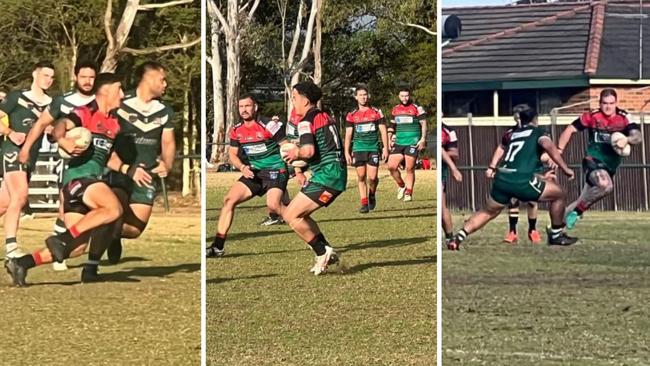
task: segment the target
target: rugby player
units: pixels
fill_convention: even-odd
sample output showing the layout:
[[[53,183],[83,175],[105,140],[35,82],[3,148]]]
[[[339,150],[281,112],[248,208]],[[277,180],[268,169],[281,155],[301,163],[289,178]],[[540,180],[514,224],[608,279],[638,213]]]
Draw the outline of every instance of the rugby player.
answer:
[[[415,167],[418,153],[426,148],[426,135],[427,131],[426,114],[423,108],[413,103],[410,96],[410,91],[407,87],[402,87],[399,92],[400,104],[394,107],[391,112],[392,118],[391,122],[387,129],[390,148],[390,155],[388,159],[388,167],[391,175],[397,184],[398,188],[397,199],[407,202],[412,201],[412,197],[415,180]],[[403,160],[406,172],[405,180],[402,179],[399,169],[399,165]]]
[[[54,80],[54,65],[49,62],[38,62],[32,70],[33,81],[29,90],[10,92],[0,106],[0,119],[8,115],[9,121],[9,127],[0,123],[0,132],[5,138],[1,143],[2,157],[2,165],[4,176],[0,190],[0,215],[4,215],[5,251],[7,258],[14,258],[25,254],[19,249],[16,237],[22,208],[26,205],[28,197],[28,187],[29,177],[34,169],[41,141],[30,148],[28,161],[24,163],[18,162],[18,155],[27,134],[35,122],[46,109],[52,100],[45,92],[51,86]]]
[[[385,118],[381,110],[370,106],[368,89],[364,86],[357,86],[355,92],[355,98],[357,102],[357,108],[346,115],[346,128],[344,145],[346,164],[354,166],[356,171],[361,202],[360,213],[367,213],[376,208],[376,192],[378,184],[378,169],[380,161],[385,161],[388,157],[388,142]]]
[[[506,155],[496,172],[488,201],[483,209],[475,213],[465,222],[464,226],[447,245],[448,249],[457,251],[468,235],[478,230],[497,216],[508,203],[514,198],[527,202],[534,201],[550,201],[549,212],[551,219],[551,227],[548,233],[548,244],[564,246],[574,244],[578,239],[567,236],[564,232],[565,193],[557,183],[551,179],[546,180],[535,174],[541,164],[541,156],[545,151],[550,157],[570,179],[574,179],[574,173],[567,165],[553,143],[551,139],[543,129],[537,126],[537,112],[529,108],[519,113],[521,126],[515,128],[509,136],[505,145]]]
[[[302,116],[301,120],[297,125],[297,133],[300,144],[299,148],[286,151],[285,160],[289,164],[296,160],[304,160],[309,164],[312,174],[309,180],[283,211],[284,221],[296,232],[298,236],[308,244],[316,254],[315,264],[310,271],[317,275],[325,273],[329,265],[337,262],[339,258],[310,215],[322,207],[327,207],[345,190],[347,181],[347,169],[339,133],[334,120],[326,113],[321,111],[316,105],[323,95],[320,88],[312,82],[306,81],[294,85],[292,89],[292,99],[296,115]]]
[[[616,153],[611,144],[611,135],[615,132],[620,132],[628,137],[618,142],[622,148],[627,144],[638,144],[642,141],[642,137],[639,125],[635,123],[630,123],[627,117],[627,112],[617,107],[617,94],[615,90],[610,88],[601,90],[599,101],[599,110],[584,113],[570,125],[564,129],[558,140],[558,149],[562,153],[576,132],[588,131],[588,145],[586,151],[586,155],[582,161],[582,168],[584,172],[585,182],[580,197],[568,206],[566,212],[567,229],[572,229],[585,212],[594,204],[608,195],[613,191],[613,177],[622,160],[621,156]]]
[[[269,120],[261,118],[258,114],[258,106],[254,98],[250,95],[245,95],[240,97],[238,105],[241,121],[233,127],[230,133],[230,146],[228,152],[231,163],[243,174],[234,184],[224,198],[224,204],[219,216],[216,235],[210,247],[206,249],[206,257],[221,257],[225,255],[225,248],[226,237],[232,223],[235,208],[240,204],[254,197],[266,195],[267,206],[271,212],[281,215],[283,208],[281,201],[289,178],[287,167],[280,154],[280,144],[286,142],[286,130],[277,119]],[[242,162],[239,156],[241,150],[247,159],[247,163]]]
[[[492,179],[496,171],[496,167],[503,156],[505,152],[505,147],[511,134],[519,125],[519,113],[526,109],[531,108],[527,105],[522,104],[513,107],[513,114],[516,124],[512,127],[507,129],[502,137],[501,144],[497,146],[493,154],[488,168],[485,173],[487,179]],[[515,244],[518,240],[517,231],[517,227],[519,216],[519,200],[513,199],[508,205],[508,211],[509,229],[503,241],[510,244]],[[541,238],[539,233],[536,229],[538,205],[537,202],[527,202],[528,224],[528,238],[533,244],[537,244],[541,242]],[[539,174],[543,170],[543,166],[539,166]]]
[[[26,164],[29,162],[31,148],[53,124],[53,122],[70,113],[74,108],[86,105],[94,100],[93,87],[94,82],[97,72],[97,67],[94,63],[86,61],[81,61],[75,65],[74,69],[75,81],[75,88],[67,93],[60,96],[55,97],[47,109],[43,112],[30,130],[20,151],[18,157],[19,163]],[[66,229],[63,219],[64,214],[63,209],[63,197],[60,193],[59,206],[59,213],[54,226],[54,233],[63,233]],[[55,269],[60,270],[66,269],[64,261],[62,264],[55,262]]]
[[[443,123],[441,130],[441,147],[442,169],[441,173],[442,189],[441,207],[442,211],[442,226],[445,236],[445,242],[446,244],[453,239],[453,225],[451,213],[447,205],[446,198],[446,186],[450,171],[453,178],[458,182],[462,182],[462,176],[455,163],[459,156],[457,135],[455,131]]]
[[[88,262],[84,265],[81,276],[82,282],[89,282],[98,280],[97,271],[99,260],[112,239],[121,227],[122,206],[110,188],[101,178],[112,148],[114,140],[120,130],[120,126],[112,111],[118,107],[123,94],[119,77],[111,73],[102,73],[97,76],[93,88],[96,99],[88,105],[74,108],[72,112],[57,122],[52,133],[59,146],[72,155],[63,176],[64,219],[67,230],[62,233],[48,237],[46,241],[46,248],[18,258],[11,258],[5,265],[16,286],[26,286],[26,276],[29,269],[54,260],[60,262],[71,256],[82,254],[92,232],[92,240]],[[66,131],[75,127],[86,127],[92,134],[92,145],[85,150],[72,139],[65,136]]]
[[[136,90],[127,93],[117,112],[121,132],[115,142],[115,150],[120,160],[120,167],[114,167],[107,175],[106,180],[119,198],[124,210],[122,236],[113,241],[107,251],[109,263],[117,264],[122,255],[122,245],[121,238],[131,239],[138,238],[146,228],[151,216],[157,185],[153,177],[165,178],[172,168],[176,151],[173,117],[173,112],[170,106],[159,99],[164,95],[167,85],[165,67],[157,62],[149,61],[139,65],[135,72]],[[127,172],[136,172],[143,177],[143,183],[132,179]]]

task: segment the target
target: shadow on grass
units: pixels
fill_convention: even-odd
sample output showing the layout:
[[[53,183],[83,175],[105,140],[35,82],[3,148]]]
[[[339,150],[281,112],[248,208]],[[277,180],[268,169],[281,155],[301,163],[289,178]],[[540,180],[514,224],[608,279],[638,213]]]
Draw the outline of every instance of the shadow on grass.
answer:
[[[328,219],[321,219],[317,220],[317,223],[326,222],[356,221],[375,220],[395,219],[414,218],[431,217],[435,216],[435,212],[429,212],[431,213],[419,214],[404,215],[384,216],[377,216],[372,214],[355,217]]]
[[[249,205],[242,206],[238,206],[235,210],[235,211],[244,210],[255,210],[263,208],[264,208],[268,207],[264,204],[265,205],[259,205],[247,206]],[[223,208],[221,207],[213,207],[209,208],[206,208],[206,213],[208,213],[214,211],[218,212]],[[263,213],[260,214],[263,215]]]
[[[249,256],[260,256],[272,254],[280,254],[296,252],[304,251],[308,251],[309,249],[305,247],[300,248],[302,249],[281,250],[275,251],[249,252],[247,253],[238,253],[230,254],[226,253],[225,257],[213,259],[214,258],[208,258],[208,261],[217,261]]]
[[[120,259],[119,264],[122,264],[130,262],[148,262],[152,260],[144,257],[132,256],[130,257],[125,257]],[[100,267],[107,266],[114,266],[107,261],[109,260],[101,260],[100,265]],[[72,265],[68,265],[68,268],[82,268],[84,264],[80,263],[81,264]]]
[[[353,250],[358,250],[362,249],[375,248],[398,247],[412,245],[422,243],[428,241],[429,239],[433,240],[433,238],[425,237],[406,238],[402,238],[387,240],[377,240],[368,242],[364,242],[353,244],[343,247],[338,248],[337,251],[341,252],[341,253]]]
[[[406,260],[378,262],[361,264],[350,267],[343,273],[347,275],[362,272],[368,269],[401,266],[411,265],[430,264],[436,264],[436,256],[429,256],[427,257],[421,257],[417,259]],[[432,276],[434,273],[432,271]]]
[[[260,230],[262,231],[250,232],[238,232],[228,235],[227,238],[226,245],[233,240],[242,240],[261,237],[272,235],[278,235],[290,233],[294,232],[291,230],[283,230],[279,231],[271,230]],[[212,236],[206,239],[211,242],[216,238]]]
[[[236,278],[214,278],[206,280],[206,284],[219,284],[232,281],[239,280],[246,280],[264,278],[270,278],[279,276],[276,274],[266,274],[264,275],[255,275]]]
[[[201,265],[200,263],[188,263],[169,266],[156,266],[133,268],[127,270],[116,272],[104,273],[100,272],[99,276],[101,280],[97,283],[104,282],[141,282],[141,280],[136,277],[165,277],[179,272],[188,273],[200,271]],[[65,282],[43,282],[31,284],[32,286],[43,285],[70,285],[79,284],[81,281],[69,281]]]

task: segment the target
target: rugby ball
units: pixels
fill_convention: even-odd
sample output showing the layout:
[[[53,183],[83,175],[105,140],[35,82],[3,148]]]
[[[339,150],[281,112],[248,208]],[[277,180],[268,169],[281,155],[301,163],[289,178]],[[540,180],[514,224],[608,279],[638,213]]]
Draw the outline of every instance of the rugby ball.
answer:
[[[280,153],[283,159],[287,156],[288,152],[291,151],[297,150],[300,148],[295,144],[290,142],[284,144],[280,146]],[[296,167],[301,168],[306,166],[307,164],[305,161],[301,160],[295,160],[290,164],[294,167]]]
[[[611,134],[611,143],[612,147],[617,154],[621,156],[629,156],[631,152],[631,148],[628,142],[628,138],[623,133],[619,132],[615,132]]]
[[[83,127],[76,127],[67,131],[65,135],[66,138],[74,139],[76,145],[82,147],[84,151],[89,147],[92,142],[92,133],[87,129]],[[58,152],[61,157],[65,159],[69,159],[73,157],[63,148],[59,147]]]

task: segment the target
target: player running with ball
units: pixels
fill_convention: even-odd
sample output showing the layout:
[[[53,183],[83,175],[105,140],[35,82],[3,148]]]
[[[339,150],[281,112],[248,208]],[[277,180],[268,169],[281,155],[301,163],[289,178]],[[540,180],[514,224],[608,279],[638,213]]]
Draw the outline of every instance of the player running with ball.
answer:
[[[575,243],[578,239],[569,237],[563,232],[564,227],[565,193],[554,180],[546,180],[535,174],[542,163],[541,156],[545,151],[550,157],[569,178],[573,179],[574,173],[566,164],[550,138],[544,130],[537,126],[537,113],[531,109],[520,112],[520,121],[521,125],[512,131],[505,145],[506,154],[496,173],[488,201],[483,209],[475,213],[465,222],[464,226],[446,246],[451,250],[458,250],[468,235],[478,230],[490,221],[497,217],[504,207],[514,198],[527,202],[534,201],[550,201],[549,210],[552,227],[548,233],[548,245],[570,245]]]

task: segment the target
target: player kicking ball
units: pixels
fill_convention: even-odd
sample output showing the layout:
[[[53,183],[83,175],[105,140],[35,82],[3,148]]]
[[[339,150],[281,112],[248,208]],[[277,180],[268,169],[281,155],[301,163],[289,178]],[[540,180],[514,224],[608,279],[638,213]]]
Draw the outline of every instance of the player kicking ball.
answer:
[[[327,207],[345,190],[347,181],[347,170],[339,134],[334,120],[326,113],[317,108],[317,104],[322,96],[322,90],[312,82],[302,82],[293,86],[292,93],[292,99],[296,114],[303,116],[297,127],[300,146],[293,149],[287,149],[284,153],[284,160],[290,164],[296,160],[303,160],[308,163],[312,171],[312,176],[283,212],[283,218],[296,234],[310,246],[316,255],[315,263],[310,271],[317,275],[325,273],[330,265],[339,261],[338,257],[311,215],[322,207]]]
[[[235,208],[242,203],[247,201],[256,196],[262,196],[266,195],[267,205],[270,211],[281,215],[283,207],[281,201],[289,179],[287,167],[280,154],[280,144],[286,143],[286,130],[278,120],[268,120],[259,118],[257,102],[249,94],[239,98],[239,114],[242,121],[233,127],[230,134],[230,146],[228,152],[231,163],[242,173],[242,177],[233,185],[224,199],[224,205],[220,213],[215,237],[211,246],[206,249],[206,257],[221,257],[225,255],[225,244],[227,234],[232,224]],[[240,149],[244,153],[248,164],[243,163],[239,155]]]
[[[564,231],[565,193],[555,181],[550,179],[546,180],[536,174],[537,168],[542,164],[541,157],[544,151],[570,179],[574,179],[574,173],[567,165],[545,130],[537,126],[537,113],[531,109],[520,112],[521,126],[513,130],[505,144],[506,155],[496,172],[488,201],[483,209],[475,213],[466,221],[464,226],[446,246],[451,250],[458,250],[465,239],[472,233],[477,231],[490,221],[497,217],[504,207],[514,198],[527,202],[536,201],[545,201],[550,202],[549,209],[551,220],[551,227],[548,233],[548,244],[564,246],[571,245],[577,242],[577,238],[568,237]]]
[[[388,157],[388,142],[384,116],[380,109],[369,106],[369,95],[366,86],[358,86],[355,91],[355,98],[357,102],[357,109],[347,114],[344,146],[347,164],[354,166],[356,171],[361,202],[360,213],[367,213],[376,208],[376,192],[378,184],[378,169],[380,161],[385,161]]]
[[[639,144],[642,140],[639,124],[629,122],[626,112],[617,107],[617,95],[615,89],[603,89],[600,94],[598,111],[584,113],[563,131],[558,141],[558,149],[562,153],[570,141],[573,134],[587,130],[589,134],[586,155],[582,162],[585,179],[585,183],[578,199],[567,207],[566,214],[567,229],[572,229],[585,212],[594,204],[613,192],[613,177],[624,156],[630,155],[629,144]],[[616,139],[616,134],[622,138]]]

